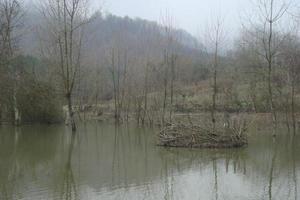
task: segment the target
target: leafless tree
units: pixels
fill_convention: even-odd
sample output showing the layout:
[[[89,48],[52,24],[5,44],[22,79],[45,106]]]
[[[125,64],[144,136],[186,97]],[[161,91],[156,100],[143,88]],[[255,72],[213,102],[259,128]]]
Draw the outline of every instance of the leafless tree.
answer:
[[[254,37],[261,47],[258,48],[257,52],[262,58],[266,64],[267,74],[266,78],[267,82],[268,94],[269,104],[270,110],[272,114],[272,120],[273,124],[274,134],[275,135],[277,120],[276,106],[274,98],[273,80],[274,72],[274,68],[276,65],[276,58],[279,52],[279,47],[284,38],[283,34],[278,33],[278,29],[276,27],[287,12],[290,4],[280,0],[258,0],[255,2],[255,6],[257,9],[257,22],[252,22],[250,19],[252,28],[254,27],[254,31],[250,35]]]
[[[211,23],[208,27],[205,34],[204,38],[207,42],[206,43],[207,54],[211,54],[212,58],[211,65],[212,63],[213,71],[213,79],[212,90],[213,88],[212,96],[211,115],[213,126],[213,128],[215,128],[216,122],[217,99],[218,91],[218,72],[220,65],[220,56],[222,45],[224,45],[224,31],[223,22],[221,18],[222,17],[217,17],[216,20]]]
[[[175,73],[176,61],[177,57],[176,52],[176,45],[178,41],[177,37],[174,33],[175,29],[174,20],[172,16],[170,14],[166,13],[161,19],[161,26],[163,27],[164,31],[165,41],[165,45],[163,55],[164,60],[162,65],[164,73],[163,83],[164,87],[163,104],[162,123],[164,124],[165,123],[165,119],[167,108],[169,108],[169,121],[172,122],[172,115],[174,99],[174,93]],[[170,93],[170,98],[169,107],[168,105],[168,93]]]
[[[17,54],[18,46],[17,42],[19,29],[22,23],[21,18],[22,20],[23,13],[22,9],[21,2],[17,0],[0,0],[0,21],[1,55],[2,63],[6,68],[10,75],[9,75],[12,79],[13,83],[12,90],[13,98],[14,120],[14,125],[20,125],[21,121],[21,115],[20,111],[18,107],[18,101],[17,97],[18,85],[19,74],[17,69],[12,66],[12,61]]]
[[[127,67],[128,63],[127,56],[127,52],[125,49],[123,54],[119,48],[116,52],[114,48],[113,48],[111,52],[111,61],[110,65],[111,65],[109,69],[111,73],[113,85],[114,105],[114,115],[116,122],[120,122],[121,118],[121,114],[123,107],[125,95],[125,90],[127,78],[127,72],[128,74]]]
[[[48,26],[47,30],[52,40],[51,44],[48,45],[52,47],[51,52],[61,75],[62,85],[67,103],[67,111],[66,124],[71,125],[73,131],[76,131],[76,126],[74,116],[74,112],[72,100],[72,96],[78,73],[82,64],[82,44],[85,25],[90,21],[88,10],[88,4],[87,0],[47,0],[42,6],[42,13],[46,20]]]

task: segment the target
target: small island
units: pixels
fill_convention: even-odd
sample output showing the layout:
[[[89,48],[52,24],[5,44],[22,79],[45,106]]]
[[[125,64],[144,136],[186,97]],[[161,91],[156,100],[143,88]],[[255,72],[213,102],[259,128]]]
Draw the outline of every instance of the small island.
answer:
[[[165,126],[159,133],[158,138],[158,145],[166,147],[195,148],[209,148],[213,149],[226,148],[238,148],[246,146],[248,143],[246,132],[247,128],[245,123],[242,125],[230,127],[204,128],[198,125],[174,124]]]

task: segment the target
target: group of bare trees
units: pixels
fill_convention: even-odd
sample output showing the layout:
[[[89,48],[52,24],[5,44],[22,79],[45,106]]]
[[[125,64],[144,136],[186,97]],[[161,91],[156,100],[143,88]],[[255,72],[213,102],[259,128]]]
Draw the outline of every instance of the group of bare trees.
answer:
[[[289,128],[296,130],[297,118],[300,64],[300,41],[297,29],[299,22],[298,16],[290,11],[291,5],[283,0],[255,0],[255,19],[250,19],[244,24],[234,47],[227,51],[225,35],[226,27],[221,17],[211,23],[204,39],[207,43],[196,42],[195,46],[184,44],[186,39],[185,33],[176,29],[174,18],[167,14],[161,18],[161,24],[116,17],[110,15],[104,16],[100,13],[92,14],[89,9],[87,0],[46,0],[38,4],[39,12],[42,19],[37,29],[39,49],[39,58],[50,70],[48,76],[51,83],[64,99],[66,119],[66,123],[76,130],[75,113],[80,110],[79,105],[87,104],[96,109],[100,109],[101,105],[108,105],[108,111],[112,111],[114,117],[117,122],[128,121],[133,118],[140,124],[150,124],[159,123],[163,125],[174,122],[174,112],[185,112],[210,111],[213,128],[217,122],[219,109],[230,110],[251,110],[255,112],[271,112],[274,131],[281,113],[285,113],[285,120]],[[24,14],[22,6],[18,0],[0,0],[0,17],[1,88],[7,88],[14,115],[14,121],[16,125],[20,124],[22,114],[19,110],[18,94],[19,81],[21,74],[12,64],[12,60],[21,53],[18,49],[18,39],[22,37],[21,27]],[[203,94],[196,93],[210,84],[208,90],[209,98],[205,99]],[[284,25],[287,19],[294,21],[293,27],[290,31]],[[4,109],[2,97],[0,99],[0,112]],[[208,101],[209,105],[207,109],[204,101]],[[220,106],[226,103],[231,106]]]
[[[300,63],[296,61],[297,48],[299,48],[297,44],[299,40],[299,34],[294,31],[298,29],[299,19],[294,18],[290,10],[294,6],[291,2],[276,0],[260,0],[255,3],[256,13],[256,21],[249,20],[249,25],[244,27],[245,31],[245,36],[242,40],[246,47],[250,47],[251,51],[254,56],[253,65],[258,65],[258,71],[256,68],[256,77],[260,73],[265,81],[267,90],[267,103],[272,116],[273,130],[273,134],[276,135],[276,129],[278,122],[278,112],[284,112],[280,104],[285,105],[287,122],[289,125],[289,117],[291,115],[293,131],[295,133],[296,126],[295,103],[295,84],[298,78],[296,69],[300,67]],[[282,101],[278,100],[287,92],[286,101]],[[287,22],[287,19],[294,22],[291,28]]]
[[[300,65],[298,57],[299,47],[299,33],[294,30],[298,30],[299,20],[292,13],[291,9],[294,5],[290,2],[278,0],[259,0],[253,2],[255,13],[252,13],[254,20],[250,16],[248,21],[244,23],[235,49],[233,49],[234,55],[233,61],[236,69],[245,67],[243,71],[231,72],[238,80],[234,82],[237,89],[239,84],[245,84],[243,78],[250,80],[247,84],[249,85],[248,99],[246,101],[251,102],[254,112],[270,112],[272,117],[273,131],[274,137],[276,134],[277,125],[279,121],[279,116],[285,115],[285,120],[289,130],[291,125],[294,134],[296,133],[297,115],[295,98],[298,90],[296,85],[299,78],[299,71]],[[216,22],[212,24],[208,34],[204,37],[210,41],[210,51],[212,67],[212,72],[211,74],[212,84],[211,116],[214,127],[216,122],[217,99],[220,98],[220,84],[217,79],[224,79],[224,75],[219,77],[218,73],[224,65],[227,59],[233,59],[221,52],[221,45],[224,45],[224,24],[220,19]],[[258,104],[264,104],[265,107],[264,111],[259,111]],[[265,98],[265,103],[259,102],[258,98]],[[294,22],[287,25],[287,19]]]
[[[3,82],[9,82],[11,86],[9,86],[12,96],[12,105],[14,112],[14,124],[18,126],[21,122],[21,114],[19,110],[18,103],[17,95],[18,87],[18,76],[19,78],[18,70],[12,66],[12,62],[14,58],[17,54],[18,49],[17,38],[20,33],[20,27],[22,22],[21,20],[23,13],[21,5],[19,1],[15,0],[1,0],[0,3],[0,52],[1,62],[0,60],[1,70],[1,78]],[[4,109],[2,105],[0,104],[0,109]]]
[[[40,42],[41,46],[42,59],[47,59],[51,64],[48,66],[58,73],[60,84],[60,88],[63,88],[63,95],[67,101],[66,116],[66,123],[71,125],[73,131],[77,130],[76,129],[72,99],[75,84],[77,80],[81,65],[82,47],[84,31],[84,27],[90,20],[87,0],[49,0],[41,2],[40,7],[41,14],[43,17],[43,24],[40,24],[42,38]],[[23,25],[23,21],[25,14],[22,2],[18,0],[0,0],[0,17],[1,72],[1,80],[4,85],[9,81],[9,86],[3,88],[7,90],[11,100],[14,113],[14,123],[18,126],[21,122],[21,113],[19,109],[18,95],[19,81],[21,75],[16,66],[12,64],[17,56],[21,55],[19,48],[19,42],[22,38],[23,34],[22,29],[25,25]],[[1,101],[1,111],[4,107]]]

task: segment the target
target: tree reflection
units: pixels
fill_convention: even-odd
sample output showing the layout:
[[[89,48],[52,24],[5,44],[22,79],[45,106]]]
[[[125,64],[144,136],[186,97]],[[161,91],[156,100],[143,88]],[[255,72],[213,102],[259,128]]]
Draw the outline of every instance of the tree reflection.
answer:
[[[119,145],[119,129],[118,125],[115,125],[114,130],[114,136],[113,151],[112,166],[111,171],[112,169],[111,176],[112,181],[111,179],[111,181],[114,186],[115,180],[116,182],[115,177],[115,171],[119,172],[120,171],[119,164],[119,147],[118,149]]]
[[[215,196],[215,200],[218,200],[218,176],[217,165],[217,161],[215,157],[213,160],[213,164],[214,178],[214,182]]]
[[[20,172],[17,160],[17,152],[19,140],[20,129],[17,127],[15,127],[13,137],[9,139],[13,139],[14,140],[9,143],[9,145],[13,145],[12,146],[9,159],[1,161],[6,163],[0,166],[0,176],[1,174],[0,181],[0,199],[7,200],[13,199],[14,194],[16,185],[17,177],[18,177]],[[3,144],[3,145],[7,145],[8,144]]]
[[[296,163],[296,157],[297,159],[296,155],[297,151],[296,146],[296,142],[294,139],[292,142],[292,162],[293,174],[294,190],[295,200],[299,199],[298,198],[298,191],[297,186],[298,188],[297,182],[297,178]]]
[[[268,135],[260,135],[258,139],[253,139],[247,148],[241,149],[228,149],[224,150],[163,148],[155,146],[155,141],[150,131],[131,127],[104,125],[99,125],[98,130],[92,129],[98,127],[86,125],[85,134],[70,135],[60,129],[54,128],[47,134],[42,131],[44,127],[38,129],[22,128],[20,133],[11,129],[0,136],[0,200],[22,198],[26,199],[51,198],[70,200],[81,199],[81,195],[99,195],[100,200],[109,195],[114,199],[223,199],[279,199],[298,200],[299,156],[300,150],[298,137],[292,140],[284,135],[278,135],[274,144]],[[235,190],[229,191],[229,186]]]
[[[274,142],[274,148],[272,157],[271,162],[270,170],[269,175],[269,183],[268,190],[269,200],[272,200],[273,190],[272,192],[273,186],[273,182],[274,174],[275,166],[277,155],[277,144],[276,140],[272,141]]]
[[[63,181],[62,190],[61,199],[68,200],[73,200],[78,199],[78,197],[77,186],[74,178],[74,174],[72,168],[72,154],[73,152],[76,135],[77,134],[73,133],[72,132],[71,141],[68,147],[67,159],[65,165],[63,176]]]
[[[174,192],[173,188],[174,184],[174,177],[173,168],[170,168],[168,161],[167,159],[164,163],[164,172],[163,176],[164,192],[164,200],[169,200],[174,199]]]

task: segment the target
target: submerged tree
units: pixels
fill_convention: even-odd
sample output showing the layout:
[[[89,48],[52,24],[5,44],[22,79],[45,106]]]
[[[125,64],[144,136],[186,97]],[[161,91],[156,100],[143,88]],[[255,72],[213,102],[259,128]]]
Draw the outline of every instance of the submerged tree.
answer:
[[[122,110],[124,106],[125,91],[125,87],[127,79],[127,65],[128,63],[127,52],[128,51],[124,50],[123,56],[120,49],[117,50],[117,55],[115,55],[115,51],[116,50],[112,49],[111,56],[111,61],[109,71],[111,72],[113,87],[114,110],[114,117],[117,123],[121,122],[121,118]]]
[[[280,43],[282,42],[284,36],[281,36],[276,29],[276,26],[284,16],[287,12],[288,8],[288,4],[283,1],[275,0],[257,0],[258,16],[259,23],[262,23],[256,25],[255,28],[256,29],[255,34],[252,34],[253,37],[256,37],[261,46],[257,53],[262,57],[266,64],[267,72],[266,78],[267,82],[268,93],[269,105],[270,111],[272,115],[272,119],[274,131],[274,136],[277,122],[276,106],[274,98],[273,77],[274,79],[274,68],[276,65],[276,57],[278,56]]]
[[[264,3],[264,7],[265,13],[263,14],[266,22],[269,28],[265,28],[264,33],[265,35],[266,33],[267,38],[263,37],[263,41],[265,52],[265,58],[268,64],[268,85],[270,109],[271,109],[273,122],[274,126],[276,126],[277,121],[276,110],[273,98],[272,77],[274,65],[275,58],[277,55],[276,48],[277,48],[274,44],[274,31],[273,29],[274,23],[278,22],[280,19],[285,13],[287,8],[285,4],[284,4],[280,7],[278,11],[274,10],[274,0],[270,0],[272,1],[266,2]]]
[[[67,109],[66,124],[71,125],[73,131],[76,131],[76,126],[74,116],[74,112],[72,98],[74,87],[77,81],[78,74],[82,64],[82,42],[85,25],[90,19],[88,16],[87,0],[47,0],[43,7],[42,12],[47,22],[48,26],[46,30],[50,35],[49,35],[52,40],[52,44],[48,44],[47,48],[51,48],[52,59],[56,60],[54,63],[57,67],[62,80],[61,84],[64,90],[64,94],[67,104]]]

